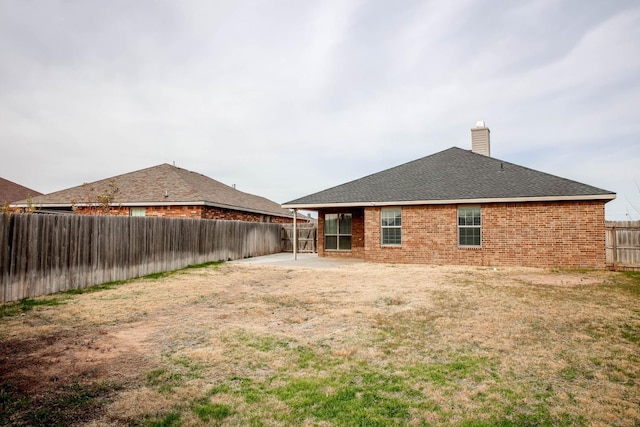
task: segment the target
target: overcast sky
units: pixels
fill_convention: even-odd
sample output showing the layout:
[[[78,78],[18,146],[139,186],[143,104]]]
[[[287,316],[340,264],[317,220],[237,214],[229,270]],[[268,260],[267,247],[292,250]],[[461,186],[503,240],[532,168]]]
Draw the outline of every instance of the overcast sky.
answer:
[[[282,203],[455,146],[470,150],[470,128],[483,119],[491,130],[491,155],[497,158],[616,192],[617,199],[606,206],[608,220],[640,219],[640,2],[636,0],[418,1],[226,1],[0,0],[0,176],[41,192],[47,193],[164,163],[173,164]]]

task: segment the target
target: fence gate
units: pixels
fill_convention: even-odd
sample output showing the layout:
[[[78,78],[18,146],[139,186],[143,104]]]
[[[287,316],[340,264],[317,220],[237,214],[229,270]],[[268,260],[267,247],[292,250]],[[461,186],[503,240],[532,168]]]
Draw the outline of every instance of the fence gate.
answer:
[[[607,267],[616,270],[640,270],[640,221],[606,221],[606,261]]]
[[[317,252],[317,226],[314,224],[298,224],[296,225],[298,236],[297,243],[298,241],[298,253],[313,253]],[[293,252],[293,224],[284,224],[282,230],[282,252]]]

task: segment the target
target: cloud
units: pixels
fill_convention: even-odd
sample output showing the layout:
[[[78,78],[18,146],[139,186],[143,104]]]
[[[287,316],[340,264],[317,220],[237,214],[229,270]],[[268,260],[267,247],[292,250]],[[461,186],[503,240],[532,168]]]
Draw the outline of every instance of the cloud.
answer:
[[[397,3],[370,1],[198,2],[143,1],[87,2],[8,0],[0,22],[0,130],[5,153],[0,160],[0,175],[40,191],[48,192],[165,162],[193,170],[250,192],[283,202],[453,146],[469,148],[469,128],[483,118],[492,130],[492,153],[500,158],[626,194],[634,192],[633,178],[637,175],[640,98],[638,55],[640,8],[634,1],[590,2],[538,0],[526,3],[476,1],[444,2],[404,1]],[[624,215],[625,205],[616,208],[612,215]]]

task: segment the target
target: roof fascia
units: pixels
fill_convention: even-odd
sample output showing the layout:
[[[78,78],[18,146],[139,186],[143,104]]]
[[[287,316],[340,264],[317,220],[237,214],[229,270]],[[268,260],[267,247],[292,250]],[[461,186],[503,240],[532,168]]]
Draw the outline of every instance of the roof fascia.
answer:
[[[314,210],[323,208],[344,207],[365,207],[388,206],[404,206],[427,205],[469,204],[504,203],[535,202],[568,201],[581,201],[604,200],[609,201],[616,198],[616,194],[602,194],[598,195],[555,196],[523,197],[501,198],[456,199],[442,200],[391,201],[386,202],[347,202],[343,203],[307,204],[286,204],[280,205],[284,208],[293,209],[309,209]]]

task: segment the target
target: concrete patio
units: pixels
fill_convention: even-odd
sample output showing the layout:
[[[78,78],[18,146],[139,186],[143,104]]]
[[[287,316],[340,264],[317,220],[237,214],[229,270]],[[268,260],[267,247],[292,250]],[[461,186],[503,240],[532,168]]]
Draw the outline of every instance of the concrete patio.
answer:
[[[317,253],[303,253],[297,254],[297,259],[294,260],[294,255],[291,253],[284,252],[275,254],[231,261],[231,263],[239,264],[262,265],[268,265],[294,267],[317,268],[334,268],[344,265],[364,262],[363,260],[357,259],[343,259],[318,257]]]

